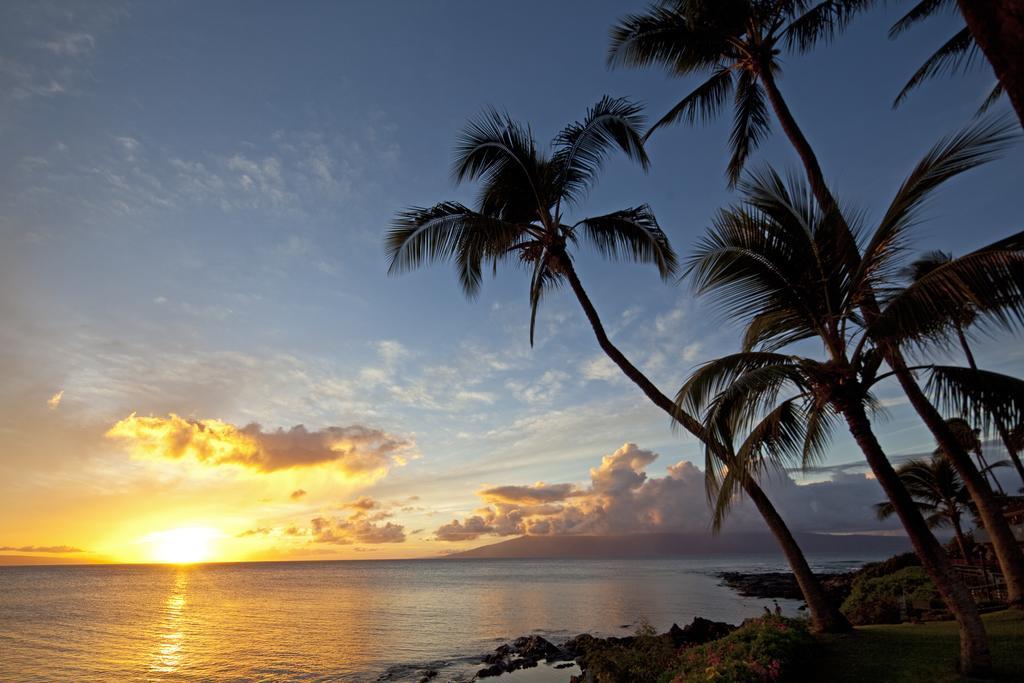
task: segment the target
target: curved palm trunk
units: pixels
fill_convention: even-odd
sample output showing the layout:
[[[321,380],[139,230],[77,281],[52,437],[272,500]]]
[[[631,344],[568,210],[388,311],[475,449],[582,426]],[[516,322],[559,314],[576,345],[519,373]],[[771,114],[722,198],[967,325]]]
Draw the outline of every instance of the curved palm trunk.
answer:
[[[967,551],[966,541],[960,522],[960,517],[957,513],[951,516],[951,520],[956,540],[962,556],[967,563],[973,565],[973,562]]]
[[[852,628],[846,619],[830,601],[810,568],[802,551],[783,519],[762,489],[752,478],[746,477],[742,487],[756,507],[779,544],[785,555],[810,611],[815,631],[835,633],[848,631]],[[699,421],[679,408],[671,399],[658,389],[609,339],[598,314],[567,257],[562,263],[571,287],[595,333],[600,347],[628,378],[634,382],[652,402],[681,424],[686,430],[709,445],[724,462],[728,463],[729,455],[721,445],[716,442],[706,440],[703,427]]]
[[[886,351],[886,359],[911,403],[934,436],[938,444],[958,472],[978,510],[982,522],[990,538],[1007,586],[1007,596],[1010,606],[1024,609],[1024,556],[989,486],[942,417],[926,397],[900,355]]]
[[[1013,464],[1020,478],[1024,483],[1024,466],[1005,425],[1002,419],[997,416],[994,420],[997,432]],[[978,367],[968,341],[961,325],[957,324],[956,329],[960,343],[969,366],[972,370],[977,371]],[[994,473],[992,478],[995,479]]]
[[[1020,120],[1024,126],[1024,31],[1024,0],[958,0],[957,4],[975,41],[991,64],[1001,85],[1007,94]]]
[[[973,600],[963,583],[955,575],[944,550],[929,529],[914,501],[903,485],[874,435],[863,406],[855,401],[838,407],[846,420],[850,432],[862,450],[875,476],[893,505],[924,567],[959,625],[960,645],[960,668],[963,675],[983,677],[991,673],[991,658],[984,626]]]
[[[792,114],[776,83],[770,66],[763,66],[759,73],[773,110],[784,132],[797,152],[804,166],[812,190],[823,210],[830,210],[836,203],[825,181],[823,172],[812,148]]]

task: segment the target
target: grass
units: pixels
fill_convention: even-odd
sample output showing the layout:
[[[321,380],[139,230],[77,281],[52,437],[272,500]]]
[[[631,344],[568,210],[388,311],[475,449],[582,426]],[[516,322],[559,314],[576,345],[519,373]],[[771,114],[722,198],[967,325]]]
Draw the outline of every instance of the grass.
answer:
[[[807,680],[835,683],[860,683],[866,681],[893,683],[926,681],[930,683],[942,683],[972,680],[956,675],[955,664],[958,642],[955,622],[932,622],[923,624],[882,625],[859,627],[852,634],[840,636],[819,636],[821,647],[819,654],[808,665]],[[1002,611],[983,616],[992,649],[995,674],[998,681],[1024,681],[1024,614],[1018,611]]]

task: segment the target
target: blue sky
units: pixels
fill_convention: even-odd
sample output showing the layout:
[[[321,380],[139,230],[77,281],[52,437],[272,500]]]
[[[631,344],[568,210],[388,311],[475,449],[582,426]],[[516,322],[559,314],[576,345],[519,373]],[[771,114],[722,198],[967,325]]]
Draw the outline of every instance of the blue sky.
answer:
[[[238,484],[236,524],[273,529],[359,494],[390,501],[418,495],[421,509],[394,515],[409,531],[471,514],[485,485],[587,482],[588,470],[628,441],[662,455],[646,472],[660,478],[680,459],[703,463],[694,440],[672,434],[666,419],[604,361],[574,300],[560,292],[543,303],[536,348],[529,348],[526,276],[511,270],[486,283],[478,300],[465,301],[450,268],[438,267],[388,279],[381,237],[398,209],[449,199],[472,200],[472,187],[454,187],[448,174],[454,138],[469,118],[491,104],[530,124],[542,143],[605,94],[631,96],[658,117],[695,83],[649,72],[605,68],[608,28],[643,2],[388,2],[5,3],[0,12],[0,314],[4,315],[0,433],[0,531],[13,545],[56,544],[75,505],[109,506],[108,518],[144,498],[168,509],[187,509],[190,524],[221,513],[205,501],[228,480],[186,474],[129,455],[103,433],[130,414],[261,424],[265,430],[362,425],[400,436],[412,446],[385,473],[357,484],[278,482],[312,491],[300,510],[261,503],[257,483]],[[955,29],[955,17],[939,17],[893,43],[884,36],[900,5],[863,16],[841,39],[806,56],[785,56],[781,86],[838,194],[877,217],[910,167],[937,139],[968,122],[993,82],[988,66],[926,84],[895,112],[889,102],[918,63]],[[736,348],[738,336],[682,285],[664,285],[651,268],[603,263],[590,253],[579,256],[580,274],[618,343],[666,390],[674,392],[693,365]],[[580,216],[648,202],[683,257],[730,195],[724,178],[728,117],[714,126],[664,129],[650,141],[651,173],[613,159]],[[961,252],[1019,229],[1020,146],[999,161],[956,181],[929,207],[918,245]],[[891,455],[931,450],[931,439],[897,400],[878,430]],[[1020,345],[1003,338],[978,340],[979,357],[988,368],[1020,372]],[[793,169],[796,159],[776,126],[753,161]],[[74,542],[100,551],[113,545],[83,521]],[[851,442],[839,435],[829,464],[859,460]],[[56,410],[45,402],[63,390]]]

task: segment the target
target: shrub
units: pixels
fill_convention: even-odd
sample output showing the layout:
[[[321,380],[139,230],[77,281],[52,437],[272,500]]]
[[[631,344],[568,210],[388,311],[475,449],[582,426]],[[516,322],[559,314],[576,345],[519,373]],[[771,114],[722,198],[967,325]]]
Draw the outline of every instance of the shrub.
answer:
[[[623,680],[637,683],[656,683],[666,669],[670,667],[674,660],[676,649],[672,639],[666,635],[657,635],[655,629],[646,622],[642,622],[632,638],[601,640],[595,639],[590,647],[585,648],[585,668],[592,679],[597,683],[618,683]]]
[[[858,625],[900,623],[901,603],[905,598],[907,608],[924,605],[941,607],[941,601],[933,584],[921,567],[909,566],[887,575],[873,576],[869,573],[864,573],[854,581],[850,594],[843,603],[841,610],[851,622]]]
[[[794,676],[800,662],[816,644],[803,621],[774,616],[765,616],[760,618],[747,620],[739,629],[724,638],[702,645],[685,648],[677,654],[674,668],[662,676],[662,681],[677,683],[760,683],[772,681],[783,681]]]

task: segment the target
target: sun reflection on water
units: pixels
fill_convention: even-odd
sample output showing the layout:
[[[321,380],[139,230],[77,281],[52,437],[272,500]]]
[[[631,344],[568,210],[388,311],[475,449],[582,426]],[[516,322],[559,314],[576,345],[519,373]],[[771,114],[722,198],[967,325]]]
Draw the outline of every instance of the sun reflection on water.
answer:
[[[183,655],[182,650],[185,641],[184,620],[187,603],[187,591],[190,573],[188,569],[182,568],[177,571],[171,593],[164,604],[158,635],[158,641],[151,657],[150,671],[154,673],[173,673],[180,668]]]

